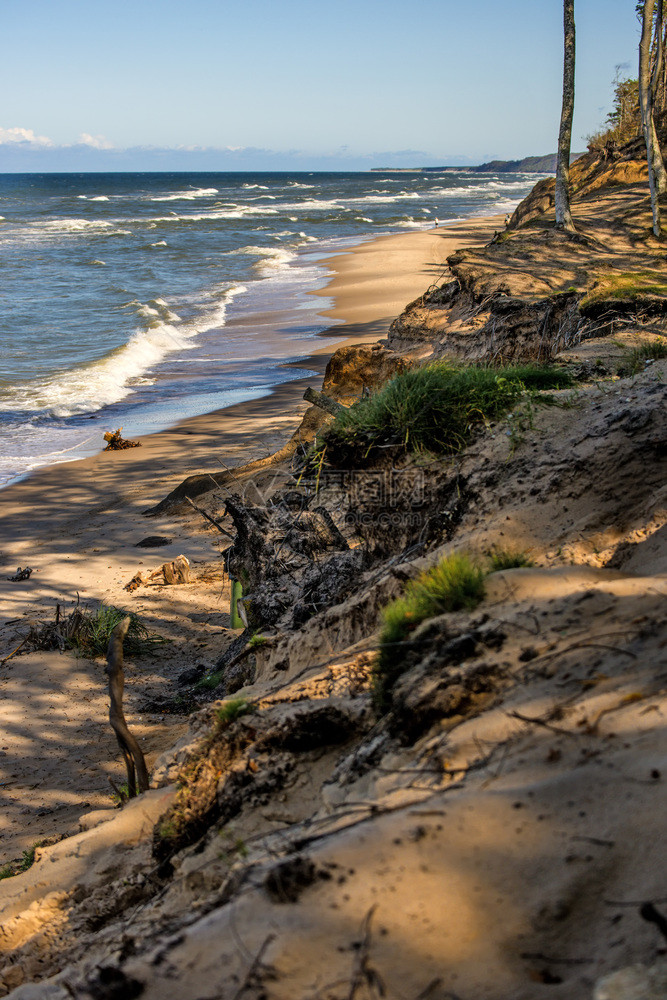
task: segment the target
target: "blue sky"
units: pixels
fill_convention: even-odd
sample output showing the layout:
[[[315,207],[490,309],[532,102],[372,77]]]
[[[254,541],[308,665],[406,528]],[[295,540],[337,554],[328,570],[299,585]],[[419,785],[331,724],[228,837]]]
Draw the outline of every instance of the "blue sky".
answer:
[[[562,5],[560,0],[356,0],[178,0],[4,0],[0,124],[0,170],[118,169],[362,169],[367,166],[455,163],[547,153],[556,149],[562,67]],[[636,76],[638,29],[633,0],[574,0],[577,29],[577,87],[573,148],[585,149],[585,136],[598,126],[609,109],[615,65],[624,64]]]

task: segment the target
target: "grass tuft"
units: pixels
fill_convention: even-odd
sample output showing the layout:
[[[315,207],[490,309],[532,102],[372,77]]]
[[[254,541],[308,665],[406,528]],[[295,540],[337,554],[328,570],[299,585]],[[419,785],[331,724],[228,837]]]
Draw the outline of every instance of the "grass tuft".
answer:
[[[374,669],[373,686],[374,701],[380,710],[386,710],[390,704],[390,698],[393,687],[404,668],[404,643],[421,622],[436,615],[476,607],[484,597],[485,571],[464,554],[453,554],[409,583],[403,595],[384,609],[379,656]]]
[[[154,652],[155,646],[169,641],[159,635],[150,632],[137,615],[119,607],[101,605],[95,612],[83,614],[79,628],[70,637],[70,645],[79,650],[84,655],[93,657],[105,655],[112,631],[128,614],[131,620],[128,632],[124,641],[124,651],[129,657]]]
[[[223,678],[224,673],[223,669],[218,671],[208,674],[198,680],[194,686],[196,690],[215,690],[220,684]]]
[[[232,699],[223,703],[217,711],[218,728],[224,728],[228,726],[237,719],[244,715],[255,711],[255,706],[250,703],[245,699]]]
[[[624,364],[624,368],[629,370],[630,374],[634,375],[643,370],[647,363],[666,358],[667,356],[667,342],[659,340],[650,340],[646,339],[640,341],[636,346],[626,352]]]
[[[512,549],[495,548],[489,554],[490,568],[490,572],[496,572],[516,568],[529,567],[534,565],[533,560],[524,552]]]
[[[326,449],[326,459],[335,465],[364,459],[373,449],[390,447],[409,452],[441,454],[453,454],[465,447],[479,427],[506,414],[524,393],[570,387],[572,378],[562,370],[550,366],[528,365],[498,367],[457,365],[450,362],[436,362],[400,374],[368,398],[341,412],[324,433],[316,461]]]
[[[23,851],[21,860],[18,864],[6,863],[0,870],[0,881],[17,875],[30,869],[34,865],[36,849],[44,845],[44,841],[38,840],[29,848]]]

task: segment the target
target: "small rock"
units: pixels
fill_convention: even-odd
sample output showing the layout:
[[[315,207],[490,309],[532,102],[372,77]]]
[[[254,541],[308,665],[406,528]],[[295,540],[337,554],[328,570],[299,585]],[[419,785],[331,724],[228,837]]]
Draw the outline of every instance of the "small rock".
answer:
[[[150,535],[135,544],[135,547],[146,548],[154,548],[166,546],[172,543],[172,539],[165,536],[155,535]]]
[[[204,664],[198,664],[195,666],[185,670],[180,673],[177,678],[177,683],[182,686],[186,686],[194,684],[204,675],[206,668]]]

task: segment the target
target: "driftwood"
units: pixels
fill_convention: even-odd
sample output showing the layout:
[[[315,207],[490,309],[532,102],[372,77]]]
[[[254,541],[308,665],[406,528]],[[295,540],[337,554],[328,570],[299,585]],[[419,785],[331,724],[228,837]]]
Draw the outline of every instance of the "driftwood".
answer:
[[[305,391],[303,396],[304,400],[308,401],[331,415],[335,416],[345,408],[342,404],[318,391],[308,387]]]
[[[110,698],[109,721],[114,731],[125,761],[127,773],[128,798],[136,797],[138,784],[139,793],[147,791],[149,786],[148,774],[143,754],[135,737],[130,732],[123,711],[124,670],[123,653],[123,643],[132,619],[128,615],[113,630],[110,637],[107,653],[107,666],[105,670],[109,678],[109,692]]]
[[[127,591],[132,591],[153,581],[161,578],[163,582],[170,585],[186,584],[192,582],[189,560],[183,555],[179,555],[175,560],[166,562],[152,572],[137,572],[124,588]]]
[[[14,576],[7,578],[10,582],[19,582],[24,580],[29,579],[33,571],[33,569],[29,567],[22,568],[18,566],[17,572]]]
[[[123,439],[121,435],[122,427],[119,427],[118,429],[104,433],[104,440],[108,443],[104,451],[113,450],[123,450],[141,446],[140,442]]]

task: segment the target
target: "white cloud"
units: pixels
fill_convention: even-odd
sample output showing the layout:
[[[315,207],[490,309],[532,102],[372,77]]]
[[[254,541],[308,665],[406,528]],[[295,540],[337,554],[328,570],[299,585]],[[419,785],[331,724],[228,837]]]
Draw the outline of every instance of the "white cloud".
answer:
[[[33,147],[52,147],[56,144],[48,137],[35,135],[34,130],[17,127],[5,129],[0,127],[0,145],[5,144],[9,144],[24,143],[29,144]]]
[[[104,150],[113,149],[113,144],[107,140],[104,136],[100,135],[94,136],[87,133],[81,133],[79,137],[78,144],[89,146],[96,149]]]

